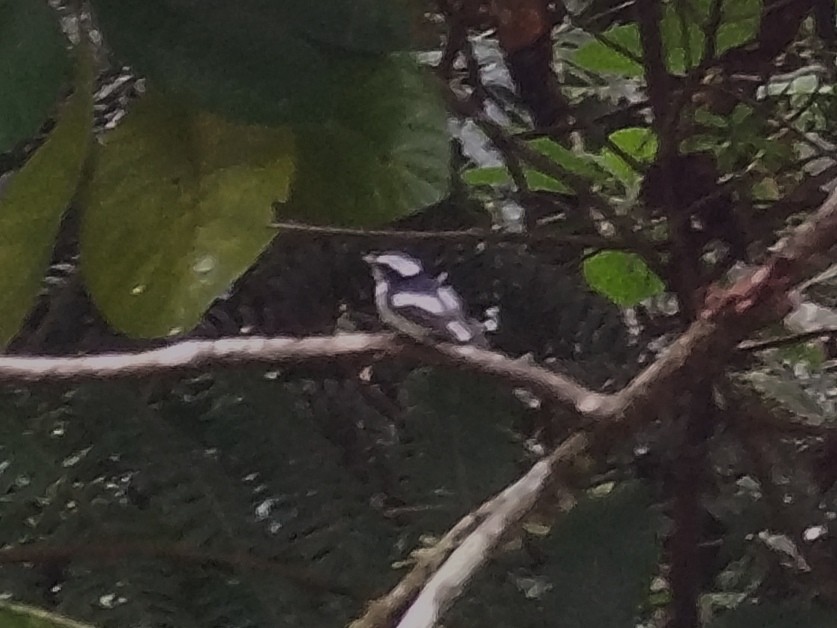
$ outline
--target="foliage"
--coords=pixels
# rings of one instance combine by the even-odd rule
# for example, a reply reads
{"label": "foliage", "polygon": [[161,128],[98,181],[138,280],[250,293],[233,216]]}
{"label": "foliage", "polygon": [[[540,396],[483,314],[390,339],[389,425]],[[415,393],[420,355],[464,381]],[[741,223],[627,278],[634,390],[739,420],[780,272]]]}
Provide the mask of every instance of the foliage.
{"label": "foliage", "polygon": [[3,234],[3,243],[0,249],[0,267],[10,270],[0,275],[0,290],[14,298],[4,299],[0,309],[0,344],[5,345],[17,331],[33,303],[41,287],[42,279],[48,265],[62,216],[73,194],[86,157],[92,122],[92,62],[86,49],[81,49],[79,55],[75,92],[62,111],[58,122],[45,141],[9,183],[1,199],[3,212],[0,218],[0,230]]}
{"label": "foliage", "polygon": [[[479,619],[481,624],[490,623],[495,626],[537,626],[547,617],[548,622],[570,627],[593,626],[624,628],[633,625],[646,598],[651,578],[657,566],[660,517],[653,507],[647,488],[638,483],[626,483],[603,495],[587,495],[551,530],[545,531],[532,524],[527,545],[529,550],[509,551],[475,583],[473,592],[456,615],[464,619]],[[485,607],[483,599],[502,599],[498,609]],[[521,616],[519,608],[528,608],[527,612]],[[541,561],[534,561],[532,556],[541,556]]]}
{"label": "foliage", "polygon": [[[88,289],[107,320],[125,334],[154,338],[194,327],[209,304],[221,295],[254,261],[276,233],[269,228],[275,204],[279,217],[363,225],[381,224],[442,199],[448,186],[446,120],[440,99],[411,58],[397,52],[408,48],[408,10],[399,3],[366,0],[361,7],[349,2],[221,2],[210,5],[163,2],[112,2],[101,0],[92,3],[105,38],[117,57],[147,75],[148,94],[130,110],[123,125],[104,134],[103,145],[90,162],[81,197],[83,266]],[[0,111],[7,107],[0,151],[33,134],[56,98],[57,85],[69,60],[49,9],[39,0],[30,13],[17,1],[1,8],[10,16],[9,49],[0,48],[0,67],[14,68],[14,72],[0,77]],[[44,188],[40,177],[23,173],[1,202],[5,221],[28,229],[12,242],[26,243],[27,255],[35,256],[24,274],[5,267],[8,300],[16,309],[3,318],[3,341],[8,342],[33,302],[35,281],[44,271],[44,254],[55,237],[58,218],[79,185],[82,171],[79,165],[66,170],[67,180],[52,190],[51,220],[28,221],[23,219]],[[65,143],[50,141],[50,160],[80,165],[86,138]],[[78,82],[73,103],[87,103],[87,112],[73,112],[71,120],[91,113],[90,84]],[[19,69],[42,67],[35,82]],[[26,168],[38,172],[40,157]],[[338,29],[331,20],[343,16]],[[37,43],[34,57],[28,42]]]}
{"label": "foliage", "polygon": [[64,42],[58,23],[45,3],[22,0],[3,0],[0,4],[0,88],[0,153],[7,151],[16,143],[31,137],[45,120],[59,94],[69,66],[64,51]]}

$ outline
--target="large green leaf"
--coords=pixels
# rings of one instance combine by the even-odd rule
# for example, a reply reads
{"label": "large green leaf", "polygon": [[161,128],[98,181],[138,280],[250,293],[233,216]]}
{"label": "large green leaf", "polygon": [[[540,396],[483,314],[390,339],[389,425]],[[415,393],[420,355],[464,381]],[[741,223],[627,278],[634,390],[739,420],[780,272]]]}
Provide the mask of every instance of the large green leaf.
{"label": "large green leaf", "polygon": [[57,16],[44,0],[0,0],[0,153],[9,149],[17,142],[33,135],[43,123],[50,109],[56,102],[61,87],[67,77],[69,65],[65,48],[66,43],[59,26]]}
{"label": "large green leaf", "polygon": [[586,280],[591,287],[621,306],[630,307],[649,297],[659,294],[664,290],[664,284],[657,275],[647,267],[642,258],[635,254],[621,251],[607,250],[596,254],[586,260],[583,265],[583,273]]}
{"label": "large green leaf", "polygon": [[544,547],[547,554],[546,571],[552,588],[544,600],[557,615],[550,618],[550,624],[567,628],[628,628],[634,625],[638,607],[643,601],[656,566],[659,552],[657,537],[659,519],[644,487],[638,484],[628,484],[603,497],[583,499],[552,532]]}
{"label": "large green leaf", "polygon": [[447,194],[449,179],[449,141],[446,129],[446,112],[433,87],[414,64],[388,60],[380,63],[376,71],[355,84],[343,94],[334,118],[326,124],[306,127],[300,132],[298,174],[294,183],[291,203],[280,211],[283,217],[300,219],[308,222],[365,226],[385,223],[440,200]]}
{"label": "large green leaf", "polygon": [[[358,5],[350,0],[268,2],[261,0],[180,1],[176,0],[94,0],[93,4],[107,41],[119,56],[164,89],[184,94],[202,106],[243,122],[274,123],[297,119],[321,119],[331,108],[335,94],[332,84],[351,77],[359,58],[345,50],[384,52],[404,47],[407,41],[407,32],[402,3],[388,0],[365,0]],[[341,46],[340,51],[323,47],[317,41]]]}
{"label": "large green leaf", "polygon": [[7,628],[94,628],[90,625],[81,623],[63,616],[30,606],[0,602],[0,626]]}
{"label": "large green leaf", "polygon": [[294,18],[298,18],[307,35],[315,40],[341,47],[347,50],[373,52],[388,52],[405,48],[409,39],[409,24],[408,3],[404,0],[319,0],[315,2],[308,0],[295,0]]}
{"label": "large green leaf", "polygon": [[161,336],[194,326],[207,306],[251,265],[273,236],[268,226],[272,217],[271,204],[286,198],[294,168],[294,142],[288,130],[230,124],[208,113],[198,113],[159,95],[149,95],[137,104],[99,152],[87,194],[81,241],[82,268],[93,298],[109,322],[126,333],[141,336]]}
{"label": "large green leaf", "polygon": [[0,303],[0,344],[5,345],[15,334],[38,293],[44,273],[49,262],[55,237],[64,211],[75,192],[88,149],[92,122],[92,63],[86,51],[79,55],[75,92],[65,106],[56,125],[47,140],[12,178],[0,200],[0,268],[4,269],[0,277],[0,291],[5,296]]}

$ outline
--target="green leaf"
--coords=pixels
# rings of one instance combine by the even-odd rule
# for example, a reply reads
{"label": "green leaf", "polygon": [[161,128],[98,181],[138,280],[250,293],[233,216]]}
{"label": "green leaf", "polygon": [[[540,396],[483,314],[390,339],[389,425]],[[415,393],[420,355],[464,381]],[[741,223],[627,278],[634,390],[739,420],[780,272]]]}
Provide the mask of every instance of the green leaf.
{"label": "green leaf", "polygon": [[[572,57],[575,63],[585,69],[595,73],[606,73],[620,75],[628,77],[638,77],[643,75],[643,66],[600,40],[591,40],[576,51]],[[627,24],[611,27],[602,34],[604,40],[617,45],[641,59],[641,48],[638,27],[634,24]]]}
{"label": "green leaf", "polygon": [[834,612],[820,607],[797,604],[781,604],[773,602],[765,602],[757,605],[746,603],[733,610],[723,614],[709,624],[709,628],[795,628],[802,625],[808,628],[837,628],[837,616]]}
{"label": "green leaf", "polygon": [[89,624],[84,624],[60,615],[30,606],[0,602],[0,626],[7,628],[94,628]]}
{"label": "green leaf", "polygon": [[[577,154],[551,139],[547,138],[538,138],[527,142],[530,146],[548,157],[563,169],[572,174],[580,176],[592,181],[602,180],[606,175],[596,164],[591,156]],[[509,186],[513,183],[511,177],[506,167],[502,166],[478,168],[466,171],[463,175],[463,181],[472,185]],[[523,172],[530,190],[535,191],[549,191],[569,195],[576,194],[571,186],[553,177],[531,168],[524,168]]]}
{"label": "green leaf", "polygon": [[[105,37],[116,54],[166,91],[182,94],[207,109],[242,122],[274,124],[297,120],[321,120],[329,114],[345,89],[377,59],[366,54],[351,54],[345,49],[381,53],[404,48],[408,40],[401,3],[388,0],[368,0],[358,3],[347,0],[266,2],[262,0],[219,0],[212,2],[176,2],[172,0],[92,0]],[[318,41],[342,47],[337,50],[322,45]]]}
{"label": "green leaf", "polygon": [[66,41],[61,32],[57,14],[50,8],[45,0],[0,0],[0,153],[7,151],[19,141],[34,135],[43,123],[59,96],[60,90],[66,79],[70,65],[66,51]]}
{"label": "green leaf", "polygon": [[588,497],[581,501],[553,530],[544,549],[548,557],[547,568],[552,590],[543,600],[558,614],[551,618],[551,623],[566,628],[624,628],[634,625],[638,607],[646,598],[651,578],[656,568],[659,551],[657,533],[660,523],[646,489],[636,482],[619,487],[604,497]]}
{"label": "green leaf", "polygon": [[[711,8],[714,0],[685,0],[677,4],[669,3],[665,6],[663,18],[661,22],[661,31],[668,69],[674,73],[682,73],[698,64],[704,52],[705,46],[705,30],[709,23]],[[762,8],[762,0],[723,0],[721,17],[716,40],[716,55],[747,42],[757,34]],[[684,43],[688,42],[688,54]]]}
{"label": "green leaf", "polygon": [[512,184],[512,180],[507,168],[503,166],[492,166],[488,167],[473,168],[466,171],[462,174],[462,180],[469,185],[480,186],[506,186]]}
{"label": "green leaf", "polygon": [[[639,127],[631,127],[618,130],[610,134],[609,139],[626,154],[643,164],[650,164],[656,155],[657,147],[657,142],[655,134],[651,129]],[[639,174],[619,155],[605,147],[601,152],[600,163],[605,169],[609,171],[628,187],[637,186],[643,175]]]}
{"label": "green leaf", "polygon": [[548,157],[563,169],[571,173],[588,179],[592,181],[602,179],[604,174],[597,166],[590,155],[576,153],[555,141],[543,136],[529,142],[530,146]]}
{"label": "green leaf", "polygon": [[5,271],[0,277],[0,290],[4,296],[0,304],[0,344],[5,346],[15,334],[38,294],[44,273],[49,263],[55,238],[64,212],[76,190],[88,149],[93,117],[92,88],[93,77],[92,62],[89,52],[82,50],[78,56],[75,92],[64,106],[56,125],[45,142],[12,178],[0,200],[0,267]]}
{"label": "green leaf", "polygon": [[591,287],[619,305],[625,307],[630,307],[645,299],[663,292],[665,286],[658,276],[652,272],[638,255],[621,251],[607,250],[588,258],[583,265],[583,273],[586,280]]}
{"label": "green leaf", "polygon": [[294,143],[289,130],[231,124],[210,114],[197,112],[153,93],[137,103],[101,149],[89,185],[81,237],[81,265],[93,299],[111,324],[125,333],[138,336],[162,336],[196,325],[206,307],[249,267],[274,236],[268,226],[272,218],[271,203],[286,199],[294,169]]}
{"label": "green leaf", "polygon": [[[713,0],[682,0],[665,4],[660,27],[666,61],[669,70],[674,73],[681,73],[697,64],[702,57],[705,46],[705,29],[708,24]],[[763,0],[723,0],[722,14],[716,40],[716,55],[720,54],[753,38],[757,34]],[[639,77],[643,75],[643,66],[602,41],[593,40],[579,48],[573,56],[573,61],[583,68],[596,73],[607,73],[630,77]],[[602,34],[602,39],[617,45],[639,58],[643,56],[637,24],[632,23],[611,27]]]}
{"label": "green leaf", "polygon": [[300,129],[298,170],[290,203],[280,210],[280,216],[316,223],[367,226],[386,223],[439,201],[447,194],[449,182],[449,140],[446,128],[447,113],[433,88],[414,64],[388,60],[380,64],[377,72],[354,85],[350,93],[345,94],[334,119],[325,124]]}

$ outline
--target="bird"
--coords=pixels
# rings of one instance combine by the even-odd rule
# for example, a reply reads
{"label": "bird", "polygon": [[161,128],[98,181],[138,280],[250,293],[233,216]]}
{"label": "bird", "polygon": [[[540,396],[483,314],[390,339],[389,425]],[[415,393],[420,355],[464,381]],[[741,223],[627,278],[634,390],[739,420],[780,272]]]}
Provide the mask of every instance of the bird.
{"label": "bird", "polygon": [[468,316],[462,299],[453,287],[447,284],[447,275],[432,276],[426,272],[420,260],[402,251],[386,251],[364,255],[363,260],[370,266],[375,285],[375,302],[380,319],[389,327],[421,343],[445,342],[487,348],[487,342],[482,324]]}

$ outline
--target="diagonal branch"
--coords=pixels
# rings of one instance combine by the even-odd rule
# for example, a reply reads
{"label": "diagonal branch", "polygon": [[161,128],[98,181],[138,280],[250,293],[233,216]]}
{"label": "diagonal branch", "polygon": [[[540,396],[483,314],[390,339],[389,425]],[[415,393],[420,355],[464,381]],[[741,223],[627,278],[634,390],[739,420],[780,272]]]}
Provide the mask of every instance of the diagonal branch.
{"label": "diagonal branch", "polygon": [[435,625],[442,614],[464,590],[468,582],[479,568],[489,559],[491,553],[503,539],[508,531],[521,521],[533,508],[553,477],[556,470],[582,453],[589,443],[585,435],[576,433],[566,440],[548,456],[536,463],[528,473],[505,489],[492,500],[495,505],[492,511],[478,527],[467,537],[429,581],[399,623],[397,628],[430,628]]}

